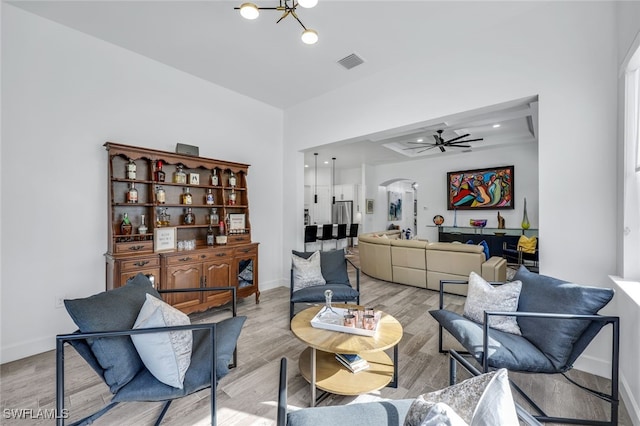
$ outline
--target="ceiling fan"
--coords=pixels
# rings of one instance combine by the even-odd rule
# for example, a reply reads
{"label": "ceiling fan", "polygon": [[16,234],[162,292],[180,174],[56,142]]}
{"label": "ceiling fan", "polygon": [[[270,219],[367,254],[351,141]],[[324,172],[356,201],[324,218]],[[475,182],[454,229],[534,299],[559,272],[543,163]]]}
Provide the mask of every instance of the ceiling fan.
{"label": "ceiling fan", "polygon": [[470,148],[470,145],[462,145],[470,142],[481,141],[484,139],[482,138],[470,139],[464,140],[460,140],[471,135],[469,134],[465,134],[445,141],[442,137],[443,130],[440,129],[436,131],[438,134],[433,136],[435,140],[435,143],[427,142],[406,142],[410,144],[420,145],[414,147],[404,148],[405,150],[418,149],[422,149],[416,153],[421,153],[428,150],[435,148],[439,148],[441,152],[446,152],[445,147],[464,148]]}

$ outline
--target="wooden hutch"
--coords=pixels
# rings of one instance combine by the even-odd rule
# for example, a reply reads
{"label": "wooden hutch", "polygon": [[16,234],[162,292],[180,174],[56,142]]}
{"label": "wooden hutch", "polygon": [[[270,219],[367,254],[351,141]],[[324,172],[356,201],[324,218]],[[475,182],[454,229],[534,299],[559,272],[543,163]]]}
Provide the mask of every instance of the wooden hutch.
{"label": "wooden hutch", "polygon": [[[259,304],[258,271],[258,243],[252,242],[246,177],[250,165],[106,142],[104,146],[108,152],[108,249],[106,255],[106,289],[110,290],[125,284],[127,280],[141,272],[150,277],[157,289],[171,289],[231,286],[237,287],[237,296],[242,299],[255,293],[255,301]],[[204,294],[186,293],[168,294],[167,302],[186,313],[201,311],[230,302],[230,292],[209,292]],[[132,226],[122,226],[125,213]],[[188,208],[193,214],[185,225]],[[129,167],[136,169],[132,174]]]}

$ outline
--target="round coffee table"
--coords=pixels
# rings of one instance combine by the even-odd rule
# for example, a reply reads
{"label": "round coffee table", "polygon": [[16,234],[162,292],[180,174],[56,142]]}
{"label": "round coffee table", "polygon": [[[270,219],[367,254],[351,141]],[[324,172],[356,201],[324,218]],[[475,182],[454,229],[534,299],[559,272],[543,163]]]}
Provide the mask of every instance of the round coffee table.
{"label": "round coffee table", "polygon": [[[374,336],[364,336],[311,327],[311,320],[324,306],[315,306],[299,312],[291,321],[291,329],[295,336],[309,346],[300,355],[299,366],[302,376],[310,383],[311,389],[310,407],[316,405],[316,388],[330,393],[342,395],[357,395],[380,389],[388,385],[397,386],[397,365],[398,357],[397,346],[403,335],[402,325],[392,316],[382,312],[377,332]],[[369,369],[353,374],[335,359],[335,353],[358,354],[370,363]],[[393,360],[383,351],[393,347]],[[342,308],[357,306],[355,305],[335,304],[334,306]]]}

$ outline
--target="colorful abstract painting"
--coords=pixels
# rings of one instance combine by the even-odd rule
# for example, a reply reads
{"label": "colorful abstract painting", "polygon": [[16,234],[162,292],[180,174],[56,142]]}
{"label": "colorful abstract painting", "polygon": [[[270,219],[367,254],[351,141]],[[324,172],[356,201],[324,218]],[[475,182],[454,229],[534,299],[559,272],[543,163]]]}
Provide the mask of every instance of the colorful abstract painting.
{"label": "colorful abstract painting", "polygon": [[503,209],[514,209],[514,166],[504,166],[500,167],[451,172],[447,173],[448,210]]}

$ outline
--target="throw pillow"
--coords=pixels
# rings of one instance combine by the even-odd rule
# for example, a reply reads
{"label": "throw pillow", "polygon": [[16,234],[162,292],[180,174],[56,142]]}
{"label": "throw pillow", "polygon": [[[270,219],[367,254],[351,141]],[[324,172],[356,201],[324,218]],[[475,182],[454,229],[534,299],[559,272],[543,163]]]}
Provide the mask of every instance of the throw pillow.
{"label": "throw pillow", "polygon": [[[147,293],[160,298],[148,277],[143,274],[139,273],[125,285],[119,288],[90,296],[86,298],[65,300],[64,304],[69,314],[81,332],[88,333],[102,331],[127,330],[131,329],[141,308],[145,302]],[[115,393],[132,379],[144,367],[129,336],[107,338],[87,339],[93,354],[103,370],[102,375],[111,392]]]}
{"label": "throw pillow", "polygon": [[[138,353],[144,364],[154,377],[163,383],[176,388],[182,389],[185,375],[191,361],[193,339],[191,330],[163,332],[131,335],[131,337]],[[154,296],[147,295],[146,300],[139,313],[133,329],[186,325],[190,324],[189,317],[185,314]]]}
{"label": "throw pillow", "polygon": [[[485,256],[485,260],[488,260],[490,257],[490,253],[488,243],[484,240],[482,240],[478,245],[483,247],[484,252]],[[465,243],[468,244],[474,244],[476,243],[472,240],[469,240]]]}
{"label": "throw pillow", "polygon": [[326,282],[322,275],[320,262],[321,258],[320,251],[315,252],[307,259],[292,254],[293,272],[293,279],[294,277],[293,288],[294,292],[307,287],[320,285],[324,285]]}
{"label": "throw pillow", "polygon": [[[578,285],[555,278],[530,272],[526,267],[521,266],[513,279],[522,281],[522,289],[519,304],[518,311],[529,312],[575,314],[593,315],[609,303],[615,293],[612,289]],[[577,356],[573,353],[574,345],[583,334],[589,332],[591,322],[583,320],[574,320],[546,318],[522,318],[518,320],[523,336],[542,351],[556,368],[562,369],[573,362],[572,357]],[[553,329],[553,333],[548,332]]]}
{"label": "throw pillow", "polygon": [[411,404],[404,421],[404,426],[420,426],[427,417],[431,409],[439,403],[447,405],[465,422],[472,426],[517,425],[518,421],[512,394],[509,385],[507,369],[500,369],[495,371],[472,377],[459,383],[440,390],[421,395]]}
{"label": "throw pillow", "polygon": [[420,424],[420,426],[470,426],[450,407],[444,403],[437,403],[429,410],[426,416]]}
{"label": "throw pillow", "polygon": [[[321,251],[320,254],[321,272],[326,284],[343,284],[350,285],[344,250],[337,250]],[[297,256],[307,259],[314,253],[312,252],[299,252],[294,250],[292,253]]]}
{"label": "throw pillow", "polygon": [[537,243],[537,239],[535,236],[529,237],[522,235],[519,239],[517,245],[518,249],[525,253],[534,254],[536,250]]}
{"label": "throw pillow", "polygon": [[[484,323],[484,311],[490,311],[513,312],[517,311],[522,284],[520,281],[512,281],[496,287],[494,287],[475,272],[470,272],[467,296],[465,303],[463,315],[475,322],[480,323]],[[495,329],[518,335],[522,335],[515,316],[491,316],[489,319],[489,326]]]}

